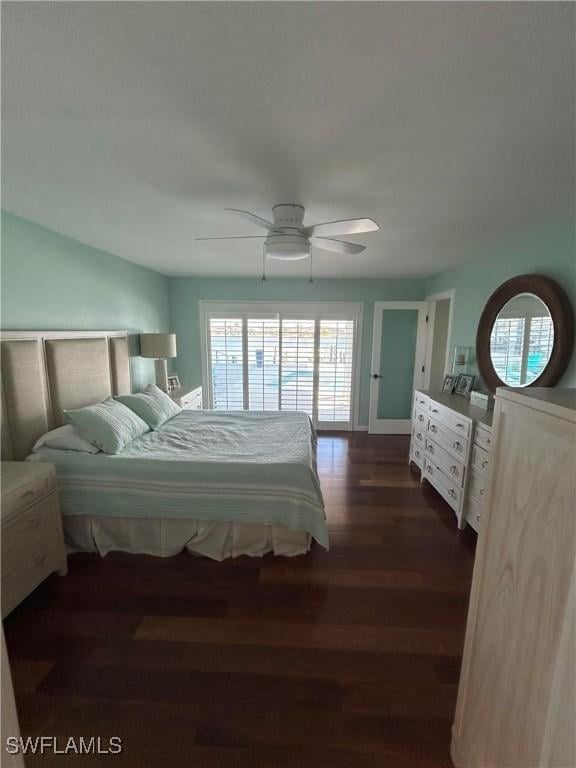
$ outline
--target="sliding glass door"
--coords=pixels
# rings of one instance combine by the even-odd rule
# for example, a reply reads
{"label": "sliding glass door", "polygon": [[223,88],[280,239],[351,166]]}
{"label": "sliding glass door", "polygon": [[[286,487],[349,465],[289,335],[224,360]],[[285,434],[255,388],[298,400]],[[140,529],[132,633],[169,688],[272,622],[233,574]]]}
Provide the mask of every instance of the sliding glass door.
{"label": "sliding glass door", "polygon": [[356,337],[362,308],[356,304],[284,304],[201,302],[205,343],[203,352],[205,386],[209,394],[211,408],[219,410],[296,410],[306,412],[320,428],[349,429],[353,427],[354,413]]}

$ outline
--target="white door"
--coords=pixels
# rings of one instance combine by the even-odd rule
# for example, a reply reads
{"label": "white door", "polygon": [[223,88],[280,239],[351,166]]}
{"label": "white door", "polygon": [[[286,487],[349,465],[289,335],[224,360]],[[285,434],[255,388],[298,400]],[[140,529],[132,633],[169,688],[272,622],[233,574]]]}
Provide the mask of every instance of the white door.
{"label": "white door", "polygon": [[369,433],[409,434],[411,429],[412,404],[414,389],[423,387],[426,349],[426,322],[427,302],[375,302],[369,417]]}

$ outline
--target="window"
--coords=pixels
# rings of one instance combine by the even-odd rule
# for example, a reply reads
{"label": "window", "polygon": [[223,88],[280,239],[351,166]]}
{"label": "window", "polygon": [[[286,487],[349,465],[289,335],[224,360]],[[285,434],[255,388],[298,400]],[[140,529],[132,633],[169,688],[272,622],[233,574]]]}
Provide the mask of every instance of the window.
{"label": "window", "polygon": [[351,403],[349,394],[352,388],[353,355],[354,349],[354,320],[320,320],[319,359],[318,414],[319,421],[349,422],[351,414]]}
{"label": "window", "polygon": [[279,406],[278,391],[278,382],[280,363],[280,326],[278,318],[265,319],[247,318],[248,366],[248,409],[253,410],[277,410]]}
{"label": "window", "polygon": [[500,379],[509,386],[526,386],[539,377],[551,355],[554,338],[554,330],[551,316],[498,317],[494,323],[490,340],[491,357],[494,368]]}
{"label": "window", "polygon": [[223,410],[298,410],[309,414],[317,426],[348,429],[352,427],[354,409],[355,357],[361,305],[324,303],[314,304],[279,303],[274,305],[258,302],[234,304],[223,302],[201,302],[206,343],[203,352],[205,386],[210,395],[211,408]]}
{"label": "window", "polygon": [[212,386],[213,407],[217,409],[232,410],[243,409],[243,390],[242,381],[243,361],[242,318],[223,319],[211,318],[210,325]]}
{"label": "window", "polygon": [[282,410],[298,410],[303,411],[313,416],[313,384],[315,364],[315,320],[303,320],[282,319],[282,369],[280,406]]}

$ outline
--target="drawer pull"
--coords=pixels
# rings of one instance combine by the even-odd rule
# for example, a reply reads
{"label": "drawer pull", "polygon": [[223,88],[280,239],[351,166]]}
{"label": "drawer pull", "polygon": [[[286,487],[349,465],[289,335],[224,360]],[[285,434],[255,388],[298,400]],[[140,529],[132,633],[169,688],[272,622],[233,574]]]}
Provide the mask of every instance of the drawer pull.
{"label": "drawer pull", "polygon": [[423,423],[424,419],[423,415],[419,415],[418,419],[421,423],[422,421]]}
{"label": "drawer pull", "polygon": [[40,523],[40,518],[38,517],[32,517],[28,522],[28,528],[32,530],[36,528],[37,528]]}
{"label": "drawer pull", "polygon": [[480,496],[484,496],[485,492],[485,490],[484,488],[480,488],[479,490],[479,494]]}
{"label": "drawer pull", "polygon": [[46,558],[47,558],[46,554],[42,554],[44,555],[36,556],[35,561],[36,565],[40,566],[44,564],[46,562]]}
{"label": "drawer pull", "polygon": [[476,514],[476,520],[479,524],[481,516],[480,514]]}
{"label": "drawer pull", "polygon": [[430,428],[430,432],[435,433],[437,432],[437,427],[435,425],[431,425]]}
{"label": "drawer pull", "polygon": [[490,444],[491,443],[491,439],[489,438],[487,438],[486,441],[487,444]]}
{"label": "drawer pull", "polygon": [[483,469],[487,468],[488,464],[488,460],[484,460],[483,462],[482,460],[482,467]]}
{"label": "drawer pull", "polygon": [[429,464],[426,468],[426,470],[429,474],[433,474],[433,471],[431,466]]}
{"label": "drawer pull", "polygon": [[461,443],[459,441],[455,441],[453,444],[453,447],[456,449],[460,449],[461,447]]}
{"label": "drawer pull", "polygon": [[415,451],[415,455],[418,459],[420,456],[420,451],[418,450]]}
{"label": "drawer pull", "polygon": [[456,427],[463,428],[464,428],[465,425],[462,423],[456,423]]}
{"label": "drawer pull", "polygon": [[433,413],[437,413],[439,412],[438,409],[431,409],[432,414]]}
{"label": "drawer pull", "polygon": [[449,496],[453,497],[451,498],[456,498],[456,494],[454,490],[453,489],[449,489],[448,492]]}
{"label": "drawer pull", "polygon": [[450,468],[450,473],[452,474],[456,474],[457,472],[457,466],[455,465],[451,465]]}
{"label": "drawer pull", "polygon": [[419,431],[416,435],[418,439],[422,440],[422,433],[420,432]]}
{"label": "drawer pull", "polygon": [[434,449],[432,445],[430,444],[429,443],[426,447],[426,450],[431,454],[435,453],[434,452]]}

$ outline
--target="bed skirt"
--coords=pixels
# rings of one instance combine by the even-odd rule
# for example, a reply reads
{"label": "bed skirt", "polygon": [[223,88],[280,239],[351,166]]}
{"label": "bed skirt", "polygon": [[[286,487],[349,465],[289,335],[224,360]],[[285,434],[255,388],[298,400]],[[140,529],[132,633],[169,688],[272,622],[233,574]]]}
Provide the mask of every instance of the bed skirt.
{"label": "bed skirt", "polygon": [[95,552],[103,556],[112,551],[117,551],[167,557],[173,556],[184,550],[219,561],[240,555],[259,556],[269,553],[291,557],[304,554],[310,550],[311,536],[305,532],[289,530],[286,526],[214,521],[200,521],[180,519],[164,519],[128,518],[80,515],[76,516],[64,515],[63,522],[65,539],[68,552]]}

